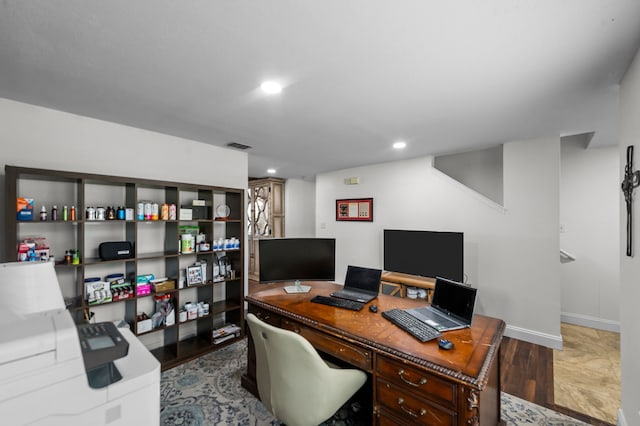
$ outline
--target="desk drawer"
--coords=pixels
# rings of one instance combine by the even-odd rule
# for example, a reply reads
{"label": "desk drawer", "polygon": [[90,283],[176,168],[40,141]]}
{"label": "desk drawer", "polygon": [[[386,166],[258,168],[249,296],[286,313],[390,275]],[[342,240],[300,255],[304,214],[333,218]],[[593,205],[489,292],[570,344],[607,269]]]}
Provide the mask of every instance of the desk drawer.
{"label": "desk drawer", "polygon": [[254,314],[257,318],[271,325],[276,327],[280,327],[281,317],[274,313],[256,306],[250,305],[249,312]]}
{"label": "desk drawer", "polygon": [[[376,388],[377,402],[381,407],[381,414],[388,410],[394,415],[392,416],[402,420],[398,424],[421,424],[433,426],[455,426],[457,417],[454,411],[417,397],[412,389],[405,386],[401,388],[393,385],[379,378],[376,380]],[[396,424],[389,418],[382,417],[378,424]]]}
{"label": "desk drawer", "polygon": [[370,350],[366,349],[324,333],[290,320],[283,318],[280,326],[285,329],[292,330],[306,338],[317,350],[324,352],[363,370],[370,372],[372,371],[372,354]]}
{"label": "desk drawer", "polygon": [[377,361],[377,373],[387,381],[416,395],[453,408],[456,403],[456,385],[445,381],[439,378],[417,368],[405,365],[401,363],[382,356],[378,356]]}

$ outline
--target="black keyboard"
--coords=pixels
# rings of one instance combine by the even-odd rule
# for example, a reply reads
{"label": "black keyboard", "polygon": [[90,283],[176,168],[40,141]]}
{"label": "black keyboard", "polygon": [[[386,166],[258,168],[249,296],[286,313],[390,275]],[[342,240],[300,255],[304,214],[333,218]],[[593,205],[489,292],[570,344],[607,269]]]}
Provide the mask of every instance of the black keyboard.
{"label": "black keyboard", "polygon": [[352,310],[357,311],[362,310],[364,303],[357,302],[349,300],[332,297],[317,295],[311,299],[311,302]]}
{"label": "black keyboard", "polygon": [[434,328],[424,323],[403,310],[399,309],[392,309],[381,313],[382,316],[390,321],[422,342],[425,342],[441,336],[440,332]]}

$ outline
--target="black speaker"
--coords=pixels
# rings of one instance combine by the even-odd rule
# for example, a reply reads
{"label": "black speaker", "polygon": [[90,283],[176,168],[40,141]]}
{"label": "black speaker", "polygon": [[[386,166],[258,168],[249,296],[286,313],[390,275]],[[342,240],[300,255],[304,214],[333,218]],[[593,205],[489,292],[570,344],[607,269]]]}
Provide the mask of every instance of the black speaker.
{"label": "black speaker", "polygon": [[132,243],[128,241],[119,241],[115,242],[104,242],[99,245],[99,256],[101,260],[112,260],[134,258],[134,253]]}

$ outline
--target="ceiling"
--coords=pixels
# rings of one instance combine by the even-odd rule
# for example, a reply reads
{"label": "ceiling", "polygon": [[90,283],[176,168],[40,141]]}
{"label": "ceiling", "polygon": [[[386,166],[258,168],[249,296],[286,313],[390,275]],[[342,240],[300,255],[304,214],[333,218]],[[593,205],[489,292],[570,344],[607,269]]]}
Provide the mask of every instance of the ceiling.
{"label": "ceiling", "polygon": [[[222,146],[232,142],[249,145],[249,176],[264,177],[269,166],[277,169],[276,177],[312,178],[318,173],[418,156],[444,154],[494,146],[506,141],[593,132],[592,145],[617,144],[617,109],[618,85],[640,45],[640,3],[636,0],[320,0],[178,0],[1,0],[0,5],[0,97],[11,99]],[[265,79],[280,81],[285,86],[281,94],[268,96],[258,89]],[[403,151],[392,150],[391,144],[400,138],[408,143]]]}

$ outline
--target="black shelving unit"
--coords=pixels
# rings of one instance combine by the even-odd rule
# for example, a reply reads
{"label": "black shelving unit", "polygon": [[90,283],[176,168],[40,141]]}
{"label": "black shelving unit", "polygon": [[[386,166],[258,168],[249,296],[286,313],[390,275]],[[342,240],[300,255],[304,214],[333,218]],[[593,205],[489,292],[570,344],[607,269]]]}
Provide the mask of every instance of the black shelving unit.
{"label": "black shelving unit", "polygon": [[[157,294],[170,294],[175,314],[175,324],[156,328],[138,335],[162,364],[163,370],[225,346],[244,337],[244,318],[243,314],[245,279],[244,274],[245,208],[245,191],[241,189],[103,175],[21,167],[6,165],[5,170],[6,200],[5,261],[17,261],[17,244],[27,237],[45,237],[56,260],[55,268],[67,306],[76,321],[81,322],[94,315],[101,320],[126,320],[135,334],[137,327],[137,314],[144,312],[152,316],[155,293],[94,305],[87,305],[84,278],[120,272],[133,281],[139,275],[152,273],[157,277],[166,277],[176,281],[176,289]],[[178,212],[174,220],[87,220],[84,213],[89,206],[122,206],[136,210],[138,203],[149,200],[161,204],[174,204]],[[207,241],[235,237],[240,241],[240,248],[215,252],[211,250],[186,254],[180,254],[179,231],[182,225],[197,226]],[[100,260],[97,253],[98,242],[131,240],[135,253],[132,258],[106,261]],[[182,270],[197,261],[206,263],[207,282],[178,289]],[[51,220],[39,221],[38,213],[43,204],[49,212],[55,204],[61,212],[63,205],[76,207],[75,221]],[[210,304],[209,314],[180,323],[178,312],[184,303],[201,301]],[[205,218],[180,220],[179,207],[189,205],[193,199],[204,200],[209,215]],[[235,277],[213,282],[212,277],[216,255],[226,255],[235,273]],[[220,344],[213,344],[211,337],[213,330],[231,322],[241,328],[240,336]],[[33,221],[18,221],[15,207],[17,197],[35,198]],[[63,263],[63,253],[69,249],[79,250],[81,261],[76,266]],[[216,206],[229,206],[229,216],[216,218]]]}

